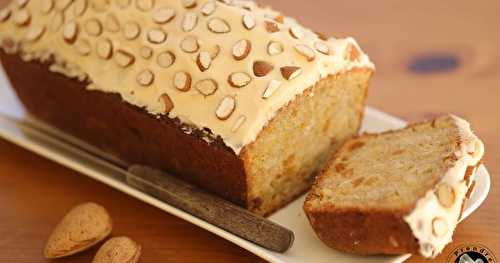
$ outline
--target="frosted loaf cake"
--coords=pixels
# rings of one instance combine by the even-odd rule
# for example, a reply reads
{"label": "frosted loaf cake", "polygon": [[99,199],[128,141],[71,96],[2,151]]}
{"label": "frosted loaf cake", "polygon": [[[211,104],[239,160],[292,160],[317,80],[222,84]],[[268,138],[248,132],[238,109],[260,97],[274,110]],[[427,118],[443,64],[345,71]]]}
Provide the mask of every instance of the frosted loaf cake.
{"label": "frosted loaf cake", "polygon": [[307,189],[314,171],[333,147],[358,131],[369,81],[374,67],[353,39],[327,39],[300,25],[294,20],[249,1],[160,0],[15,0],[0,11],[0,40],[2,44],[1,61],[19,97],[32,115],[125,160],[164,169],[260,214],[267,214],[282,206]]}

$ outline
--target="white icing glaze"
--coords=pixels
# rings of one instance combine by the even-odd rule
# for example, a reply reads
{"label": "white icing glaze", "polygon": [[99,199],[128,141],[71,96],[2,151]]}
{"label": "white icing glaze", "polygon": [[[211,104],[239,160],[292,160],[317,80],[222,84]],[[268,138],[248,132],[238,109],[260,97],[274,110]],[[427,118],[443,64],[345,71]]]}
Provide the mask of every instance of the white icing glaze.
{"label": "white icing glaze", "polygon": [[[436,188],[428,191],[423,198],[418,201],[413,211],[404,217],[404,219],[410,227],[414,235],[418,240],[420,248],[420,253],[425,257],[434,257],[441,252],[446,245],[451,241],[454,230],[458,222],[461,210],[462,202],[468,190],[469,186],[464,179],[464,175],[469,166],[476,166],[483,156],[484,150],[484,145],[473,133],[468,122],[458,117],[452,115],[460,137],[460,149],[454,154],[458,159],[452,167],[448,169],[440,181],[436,184]],[[439,200],[436,193],[442,184],[454,190],[454,199],[452,204],[448,207],[444,207]],[[469,180],[469,184],[473,181],[473,174]]]}
{"label": "white icing glaze", "polygon": [[[25,60],[46,60],[51,55],[56,59],[50,70],[81,80],[87,80],[93,84],[88,88],[119,94],[126,102],[146,109],[149,113],[157,116],[167,114],[199,129],[208,128],[238,154],[244,146],[254,141],[259,133],[279,110],[322,78],[356,68],[375,68],[352,38],[322,40],[312,31],[301,26],[294,20],[267,8],[261,8],[251,1],[233,0],[229,5],[218,1],[200,0],[195,7],[185,8],[182,0],[157,0],[148,12],[138,9],[135,4],[123,5],[123,1],[111,1],[106,5],[96,7],[93,0],[80,0],[78,16],[74,14],[74,2],[64,10],[42,7],[45,1],[30,1],[21,12],[30,14],[29,21],[21,25],[13,19],[20,10],[12,4],[6,7],[13,15],[0,21],[0,41],[11,40],[19,46]],[[235,109],[226,119],[217,118],[216,112],[221,100],[231,96],[235,101]],[[188,90],[178,90],[173,84],[175,74],[182,71],[191,74],[193,87]],[[236,72],[244,72],[253,77],[246,86],[240,88],[231,86],[227,77]],[[251,46],[248,55],[237,61],[232,54],[234,44],[243,39],[249,40]],[[194,88],[195,83],[204,79],[212,79],[219,85],[213,94],[204,95]],[[263,77],[255,77],[252,64],[258,60],[273,64],[273,70]],[[199,49],[192,53],[181,50],[181,42],[189,35],[198,38]],[[37,41],[26,41],[28,30],[35,25],[49,28]],[[210,55],[211,63],[208,69],[202,72],[197,64],[197,58],[200,53]],[[300,67],[300,75],[293,75],[293,79],[287,80],[282,75],[280,67]],[[272,56],[268,54],[268,46],[271,41],[277,41],[284,52]],[[85,28],[87,21],[99,21],[99,34],[90,34]],[[267,98],[261,98],[272,80],[281,82],[280,88],[274,90]],[[157,55],[168,51],[173,55],[166,69],[165,63],[158,64]],[[158,23],[156,11],[166,8],[176,11]],[[144,72],[152,72],[154,79],[147,78],[148,85],[138,85],[138,75]],[[76,37],[69,42],[63,38],[63,27],[71,22],[71,37]],[[272,34],[266,30],[265,21],[272,21],[281,30]],[[166,107],[162,99],[166,94],[172,103],[170,112],[165,112]],[[146,46],[152,49],[152,58],[141,55]],[[139,25],[139,31],[128,32],[130,23]],[[114,58],[115,54],[128,54],[133,57],[128,57]],[[108,25],[110,16],[117,18],[112,25]],[[218,18],[217,23],[209,24],[213,18]],[[247,23],[253,24],[248,29],[243,22]],[[147,32],[160,32],[154,36]]]}

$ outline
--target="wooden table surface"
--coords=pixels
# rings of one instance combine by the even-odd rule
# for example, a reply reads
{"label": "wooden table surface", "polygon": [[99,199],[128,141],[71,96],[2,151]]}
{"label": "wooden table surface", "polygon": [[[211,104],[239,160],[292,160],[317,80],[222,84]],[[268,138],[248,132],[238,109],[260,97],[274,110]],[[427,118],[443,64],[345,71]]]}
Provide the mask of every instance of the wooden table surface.
{"label": "wooden table surface", "polygon": [[[398,0],[364,1],[315,0],[311,1],[260,0],[265,4],[269,4],[315,29],[339,37],[354,36],[378,67],[369,96],[368,104],[375,107],[408,120],[417,120],[443,113],[451,112],[464,117],[471,121],[476,132],[486,143],[485,163],[492,177],[492,188],[487,200],[479,209],[457,228],[454,241],[437,260],[444,261],[450,249],[464,242],[478,242],[490,247],[500,258],[500,186],[496,181],[500,168],[500,0],[484,1],[402,1]],[[256,256],[210,233],[128,196],[7,142],[0,139],[0,258],[0,262],[47,262],[42,256],[42,248],[51,230],[65,212],[74,205],[86,201],[95,201],[107,207],[115,220],[114,235],[128,235],[143,245],[142,262],[208,262],[252,262],[261,261]],[[90,262],[96,250],[92,250],[57,262]],[[409,262],[421,262],[421,258],[413,257]],[[1,5],[7,0],[0,0]]]}

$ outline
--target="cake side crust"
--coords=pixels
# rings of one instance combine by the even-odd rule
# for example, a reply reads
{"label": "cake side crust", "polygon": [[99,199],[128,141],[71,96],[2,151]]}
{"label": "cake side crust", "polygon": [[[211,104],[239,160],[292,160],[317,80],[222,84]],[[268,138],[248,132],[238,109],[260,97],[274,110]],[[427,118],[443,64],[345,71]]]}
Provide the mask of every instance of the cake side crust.
{"label": "cake side crust", "polygon": [[0,59],[16,93],[29,112],[37,118],[85,141],[128,162],[147,165],[165,170],[239,205],[246,207],[246,178],[242,162],[220,139],[214,140],[206,134],[195,129],[189,130],[174,120],[164,116],[156,117],[137,107],[123,101],[119,95],[87,90],[85,83],[48,70],[48,65],[35,62],[25,62],[17,54],[6,54],[0,50]]}
{"label": "cake side crust", "polygon": [[387,254],[417,253],[419,248],[418,241],[414,238],[411,230],[407,224],[403,221],[402,217],[406,211],[363,211],[356,209],[338,209],[334,207],[328,207],[323,210],[305,208],[308,219],[316,234],[324,243],[330,247],[338,250],[362,255]]}

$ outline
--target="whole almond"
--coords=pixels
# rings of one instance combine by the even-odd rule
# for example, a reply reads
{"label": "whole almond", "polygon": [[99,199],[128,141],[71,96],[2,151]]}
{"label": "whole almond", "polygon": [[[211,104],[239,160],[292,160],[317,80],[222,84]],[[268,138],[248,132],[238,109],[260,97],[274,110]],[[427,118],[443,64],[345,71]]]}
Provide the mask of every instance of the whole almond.
{"label": "whole almond", "polygon": [[115,60],[120,67],[125,68],[129,66],[134,63],[135,59],[135,57],[130,53],[126,51],[122,50],[117,50],[116,53]]}
{"label": "whole almond", "polygon": [[201,13],[206,16],[208,16],[215,12],[216,8],[216,4],[214,0],[212,0],[207,2],[202,6],[201,11]]}
{"label": "whole almond", "polygon": [[267,62],[263,61],[255,61],[253,65],[254,76],[261,77],[265,76],[274,69],[274,66],[271,64]]}
{"label": "whole almond", "polygon": [[289,29],[289,33],[293,38],[300,39],[304,36],[304,34],[301,28],[297,27],[292,27]]}
{"label": "whole almond", "polygon": [[93,18],[85,22],[84,27],[86,33],[92,36],[96,37],[102,34],[102,25],[99,21],[99,20]]}
{"label": "whole almond", "polygon": [[350,43],[349,43],[346,48],[344,52],[344,59],[354,62],[355,61],[359,61],[361,54],[358,48],[354,44]]}
{"label": "whole almond", "polygon": [[13,19],[15,24],[20,27],[23,27],[29,25],[31,21],[31,15],[28,10],[22,9],[24,10],[20,10],[13,15]]}
{"label": "whole almond", "polygon": [[214,33],[220,34],[227,33],[231,31],[231,27],[230,26],[224,19],[218,18],[212,18],[207,22],[207,26],[210,31]]}
{"label": "whole almond", "polygon": [[168,94],[165,93],[161,95],[160,98],[164,103],[165,109],[164,111],[167,113],[169,113],[174,107],[174,106],[173,102]]}
{"label": "whole almond", "polygon": [[285,23],[284,22],[285,17],[284,16],[280,14],[280,15],[275,16],[274,19],[275,21],[281,24]]}
{"label": "whole almond", "polygon": [[277,55],[283,53],[284,49],[283,45],[279,42],[275,41],[271,41],[267,46],[267,51],[270,56],[271,56]]}
{"label": "whole almond", "polygon": [[197,1],[195,0],[182,0],[182,3],[183,7],[188,9],[193,8],[197,6]]}
{"label": "whole almond", "polygon": [[267,99],[272,96],[281,85],[282,83],[279,81],[275,80],[271,80],[268,85],[266,89],[262,95],[263,100],[264,99]]}
{"label": "whole almond", "polygon": [[174,9],[165,7],[155,11],[152,15],[152,18],[155,23],[160,24],[164,24],[169,22],[173,19],[174,19],[176,15],[176,11]]}
{"label": "whole almond", "polygon": [[222,100],[217,108],[215,113],[216,113],[217,118],[221,120],[225,120],[229,118],[235,110],[236,104],[235,98],[231,96],[227,96],[222,99]]}
{"label": "whole almond", "polygon": [[295,49],[296,51],[307,59],[307,61],[313,61],[315,58],[315,53],[313,49],[306,45],[302,44],[299,44],[295,46]]}
{"label": "whole almond", "polygon": [[12,13],[11,10],[7,9],[4,9],[0,10],[0,22],[4,22],[8,20],[6,19],[9,19]]}
{"label": "whole almond", "polygon": [[270,33],[274,33],[280,31],[279,27],[275,22],[269,21],[265,21],[264,24],[265,22],[265,27],[266,31]]}
{"label": "whole almond", "polygon": [[432,220],[432,232],[434,236],[439,237],[443,237],[448,231],[448,224],[446,220],[442,218],[438,217],[437,217]]}
{"label": "whole almond", "polygon": [[246,120],[246,116],[242,115],[241,116],[240,115],[234,124],[231,130],[233,132],[239,131],[237,130],[243,125]]}
{"label": "whole almond", "polygon": [[191,86],[192,79],[190,74],[186,72],[180,71],[182,72],[178,72],[175,74],[173,83],[175,88],[181,91],[185,91],[183,92],[190,90]]}
{"label": "whole almond", "polygon": [[197,38],[193,36],[187,36],[181,41],[180,46],[181,50],[182,50],[187,53],[193,53],[198,51],[199,47],[199,43]]}
{"label": "whole almond", "polygon": [[146,69],[142,71],[136,76],[136,80],[139,85],[144,87],[149,86],[154,82],[155,77],[154,73],[150,70],[148,69]]}
{"label": "whole almond", "polygon": [[63,29],[63,37],[66,42],[70,44],[73,44],[76,40],[79,30],[78,24],[74,22],[69,22],[71,23],[66,24]]}
{"label": "whole almond", "polygon": [[134,263],[138,262],[141,255],[141,246],[130,238],[122,236],[123,237],[114,237],[105,242],[98,251],[95,256],[92,263],[110,263],[114,262],[125,263]]}
{"label": "whole almond", "polygon": [[155,1],[153,0],[136,0],[136,7],[140,10],[145,12],[149,11],[153,9],[155,5]]}
{"label": "whole almond", "polygon": [[188,12],[184,15],[181,26],[183,30],[183,31],[188,32],[192,31],[196,26],[198,21],[198,18],[196,14],[192,12]]}
{"label": "whole almond", "polygon": [[83,56],[86,56],[90,54],[92,50],[91,51],[91,46],[88,40],[82,39],[78,39],[80,40],[77,40],[74,46],[74,47],[77,52],[78,53]]}
{"label": "whole almond", "polygon": [[209,96],[213,94],[217,91],[218,87],[218,85],[216,81],[212,79],[205,79],[198,81],[195,85],[195,89],[199,91],[202,95],[207,96]]}
{"label": "whole almond", "polygon": [[205,51],[209,53],[211,58],[212,58],[212,60],[216,58],[219,54],[221,50],[221,47],[219,45],[215,45],[208,47]]}
{"label": "whole almond", "polygon": [[249,30],[253,29],[255,27],[256,23],[254,17],[249,14],[245,14],[243,17],[242,21],[245,28]]}
{"label": "whole almond", "polygon": [[454,203],[456,198],[454,189],[450,186],[446,184],[441,184],[435,191],[435,193],[440,204],[445,208],[451,208]]}
{"label": "whole almond", "polygon": [[330,54],[330,49],[328,45],[325,43],[319,41],[314,43],[314,46],[317,51],[323,54],[328,55]]}
{"label": "whole almond", "polygon": [[41,38],[45,31],[45,27],[44,26],[37,25],[30,28],[25,37],[28,42],[33,42]]}
{"label": "whole almond", "polygon": [[232,87],[239,88],[246,86],[250,83],[252,79],[251,76],[244,72],[235,72],[231,74],[230,74],[228,78],[228,82]]}
{"label": "whole almond", "polygon": [[302,70],[300,67],[292,66],[284,66],[286,67],[281,67],[280,70],[282,74],[283,78],[287,79],[285,80],[290,80],[294,79],[299,76],[302,72]]}
{"label": "whole almond", "polygon": [[203,72],[207,70],[208,70],[212,63],[212,59],[209,53],[205,51],[203,51],[198,54],[196,62],[200,70]]}
{"label": "whole almond", "polygon": [[242,60],[246,58],[249,54],[251,50],[251,43],[249,40],[243,39],[241,40],[240,40],[233,45],[232,52],[233,57],[237,60]]}
{"label": "whole almond", "polygon": [[91,247],[105,238],[111,233],[112,227],[112,221],[110,216],[103,206],[93,203],[84,203],[73,208],[66,214],[53,231],[49,238],[45,247],[44,254],[45,258],[57,258],[72,255]]}

